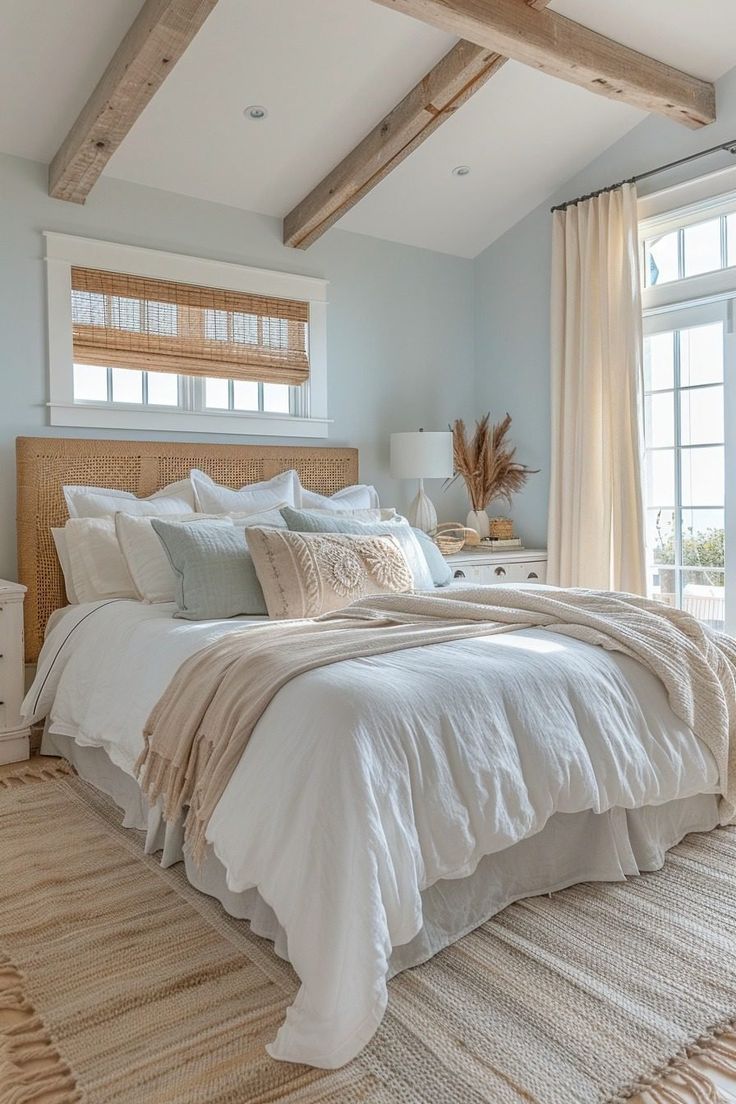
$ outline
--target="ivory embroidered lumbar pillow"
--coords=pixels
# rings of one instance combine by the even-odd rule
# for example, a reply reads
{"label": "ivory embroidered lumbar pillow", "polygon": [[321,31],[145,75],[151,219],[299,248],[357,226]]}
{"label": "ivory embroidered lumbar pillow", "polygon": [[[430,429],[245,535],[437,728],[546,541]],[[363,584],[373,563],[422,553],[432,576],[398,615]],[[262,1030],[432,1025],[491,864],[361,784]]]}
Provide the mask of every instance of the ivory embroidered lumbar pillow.
{"label": "ivory embroidered lumbar pillow", "polygon": [[312,617],[344,607],[365,594],[407,592],[413,589],[413,575],[398,540],[392,536],[365,536],[328,533],[302,533],[256,527],[248,530],[248,545],[263,592],[270,617],[279,619]]}

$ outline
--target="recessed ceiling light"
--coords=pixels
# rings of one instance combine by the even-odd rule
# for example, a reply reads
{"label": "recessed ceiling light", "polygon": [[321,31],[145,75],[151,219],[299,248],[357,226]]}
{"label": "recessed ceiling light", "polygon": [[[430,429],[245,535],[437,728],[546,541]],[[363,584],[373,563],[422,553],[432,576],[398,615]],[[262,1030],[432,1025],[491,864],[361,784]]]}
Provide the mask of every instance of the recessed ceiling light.
{"label": "recessed ceiling light", "polygon": [[244,109],[244,115],[249,119],[255,121],[261,121],[267,117],[268,113],[267,109],[260,105],[250,105]]}
{"label": "recessed ceiling light", "polygon": [[470,167],[466,165],[461,165],[452,169],[452,173],[453,175],[461,177],[469,175],[471,171]]}

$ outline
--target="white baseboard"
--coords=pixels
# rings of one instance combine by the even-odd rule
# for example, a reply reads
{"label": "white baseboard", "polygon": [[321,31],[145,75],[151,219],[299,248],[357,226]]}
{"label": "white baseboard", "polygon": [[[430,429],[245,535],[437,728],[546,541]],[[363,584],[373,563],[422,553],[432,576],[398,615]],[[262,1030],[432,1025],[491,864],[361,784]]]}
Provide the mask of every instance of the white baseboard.
{"label": "white baseboard", "polygon": [[30,729],[24,728],[0,734],[0,765],[23,761],[30,758]]}

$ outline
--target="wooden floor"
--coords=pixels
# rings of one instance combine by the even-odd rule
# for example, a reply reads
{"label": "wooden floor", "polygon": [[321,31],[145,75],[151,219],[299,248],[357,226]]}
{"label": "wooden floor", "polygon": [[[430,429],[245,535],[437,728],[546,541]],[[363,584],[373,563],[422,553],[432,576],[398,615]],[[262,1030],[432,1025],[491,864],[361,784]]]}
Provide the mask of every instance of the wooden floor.
{"label": "wooden floor", "polygon": [[[736,1104],[736,1079],[728,1078],[721,1074],[713,1074],[712,1078],[722,1093],[724,1104]],[[10,773],[17,768],[18,764],[0,765],[0,778]],[[54,762],[53,758],[37,754],[31,756],[30,762]],[[630,1104],[648,1104],[648,1095],[632,1098]],[[692,1097],[693,1104],[697,1104],[695,1097]]]}

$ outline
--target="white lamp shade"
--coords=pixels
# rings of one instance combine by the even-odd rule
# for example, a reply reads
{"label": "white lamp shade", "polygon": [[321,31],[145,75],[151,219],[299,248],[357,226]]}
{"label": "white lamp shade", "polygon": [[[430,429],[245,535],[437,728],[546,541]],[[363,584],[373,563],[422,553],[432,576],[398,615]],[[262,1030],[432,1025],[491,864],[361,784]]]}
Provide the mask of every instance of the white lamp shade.
{"label": "white lamp shade", "polygon": [[453,456],[452,435],[449,431],[439,432],[416,431],[390,434],[390,463],[392,477],[400,479],[442,479],[450,477],[453,473]]}

